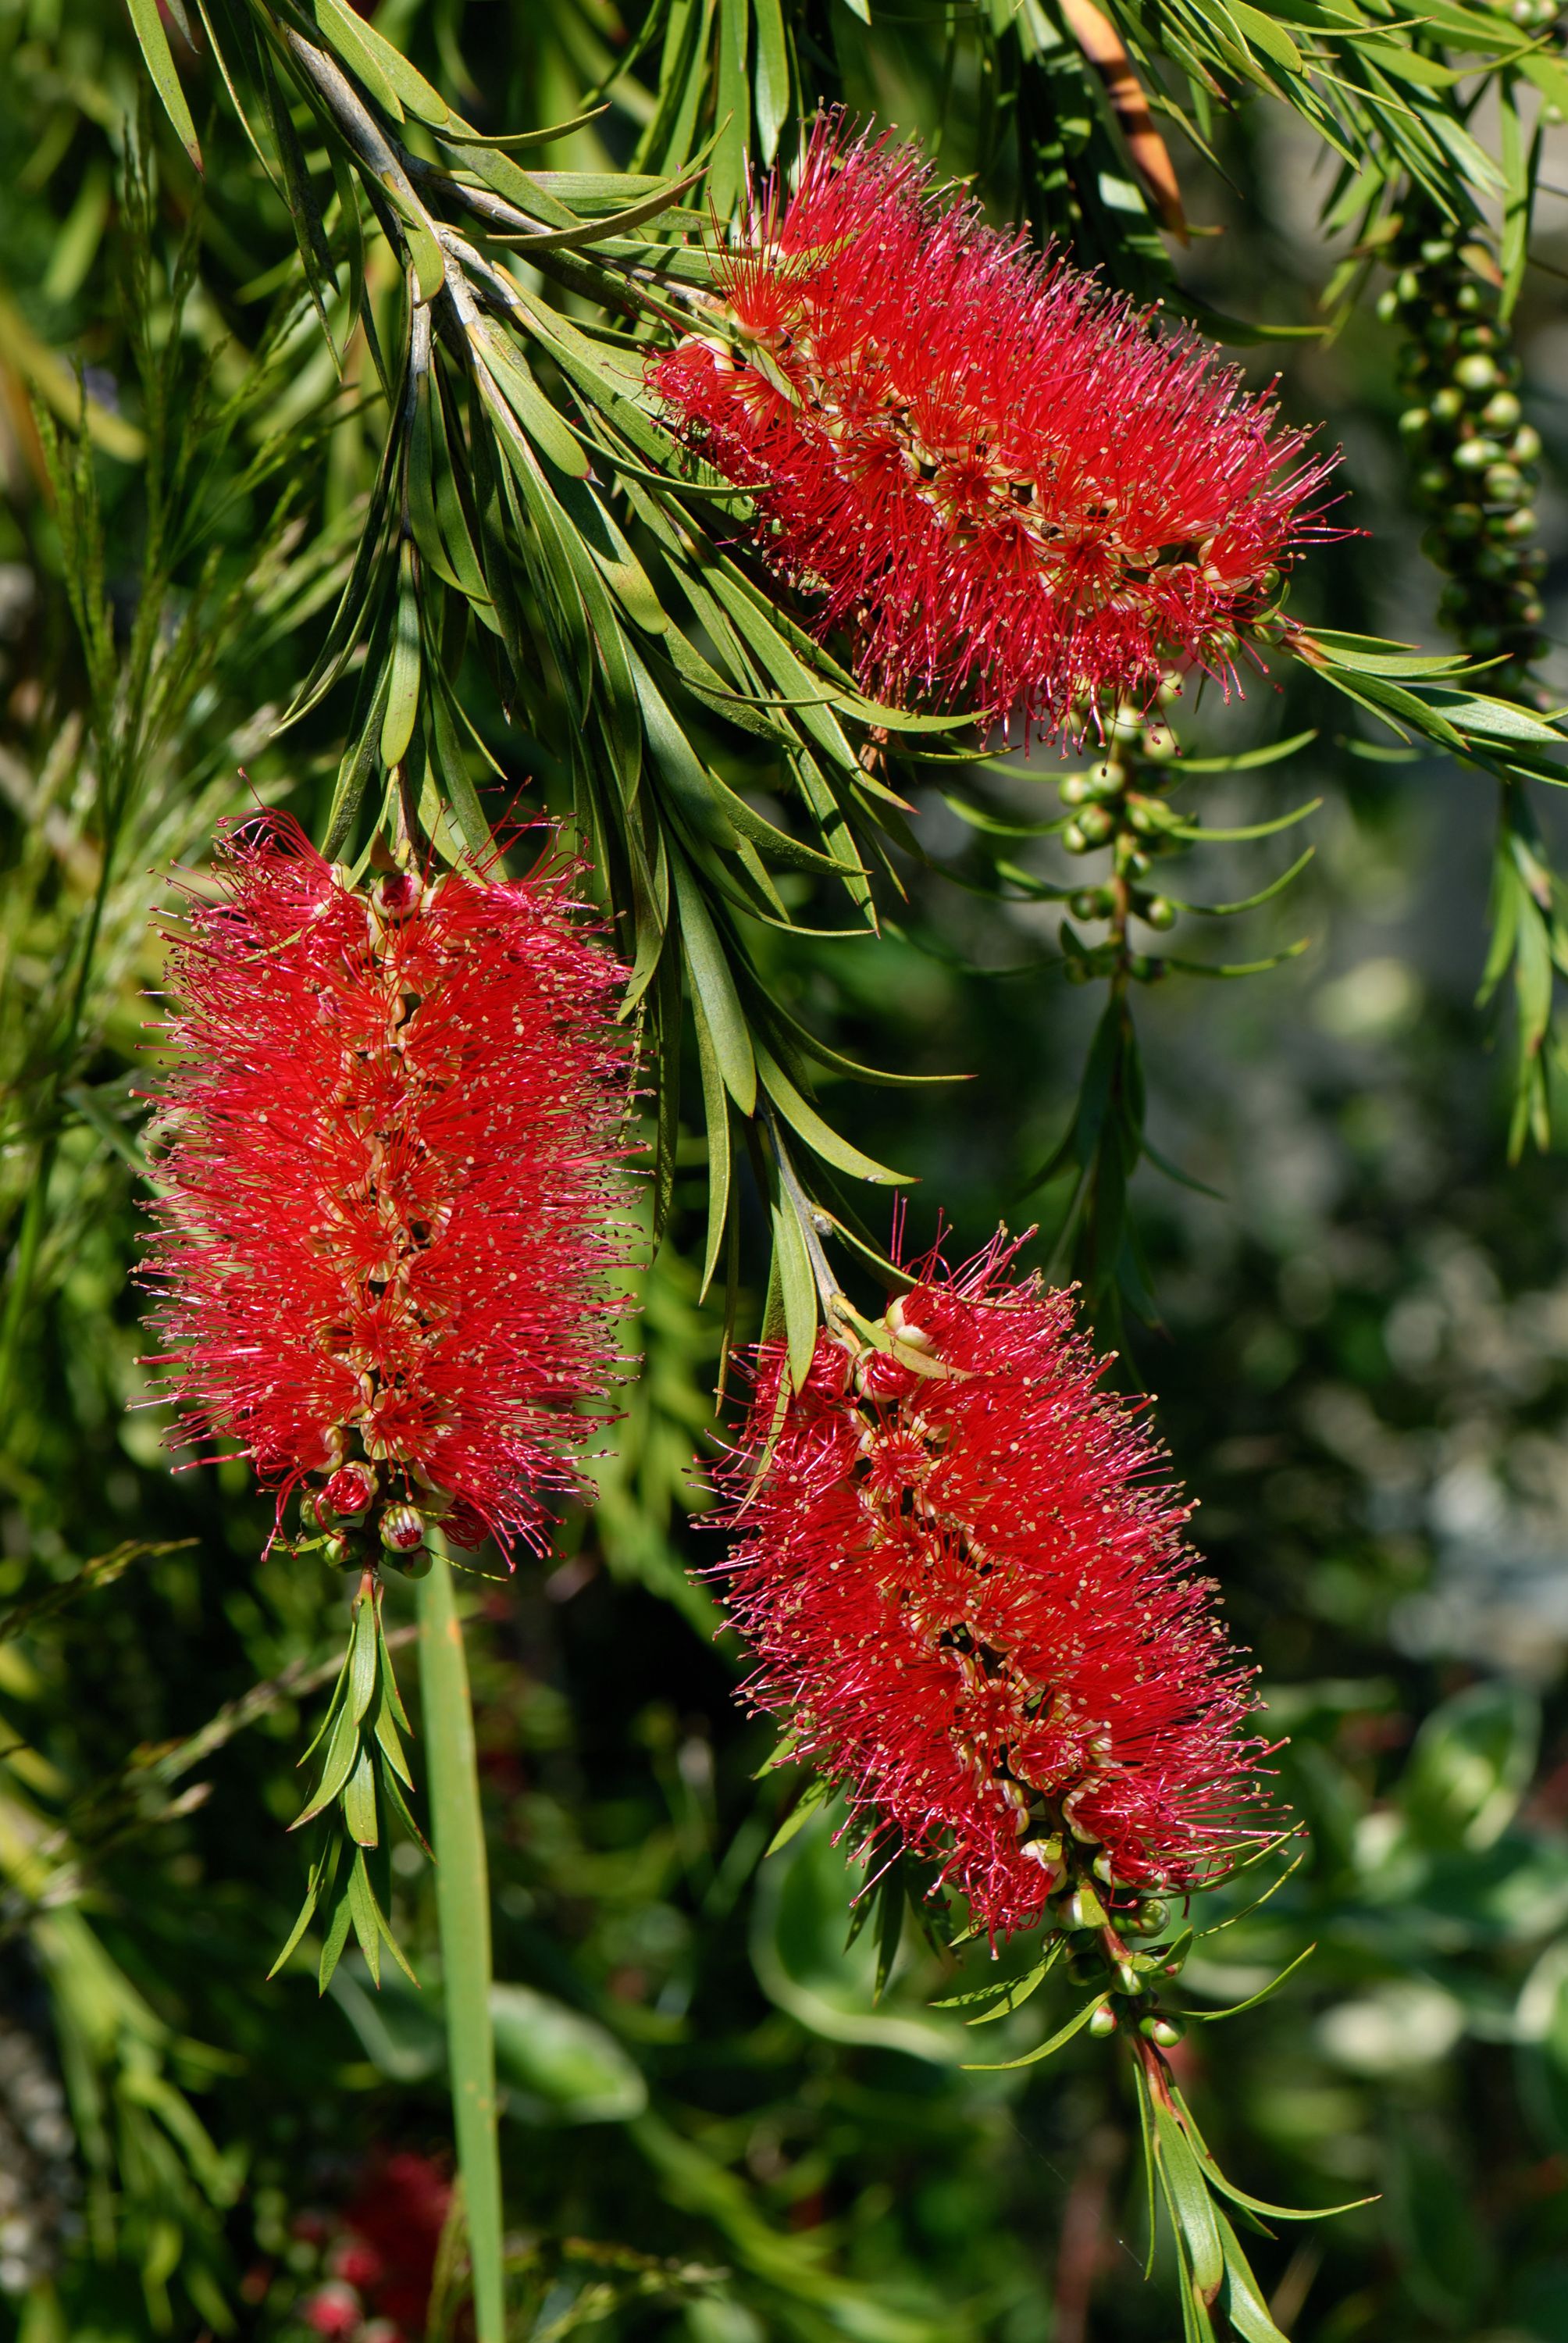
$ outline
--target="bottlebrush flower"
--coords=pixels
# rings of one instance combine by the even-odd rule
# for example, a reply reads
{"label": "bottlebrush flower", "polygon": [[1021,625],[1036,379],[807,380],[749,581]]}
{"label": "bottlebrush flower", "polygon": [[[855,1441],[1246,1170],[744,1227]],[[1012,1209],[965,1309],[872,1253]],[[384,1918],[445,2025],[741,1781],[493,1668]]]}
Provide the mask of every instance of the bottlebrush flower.
{"label": "bottlebrush flower", "polygon": [[1309,506],[1332,463],[1303,460],[1305,434],[1276,427],[1276,409],[1191,334],[1157,332],[1152,317],[1060,259],[987,227],[975,203],[945,203],[926,164],[887,139],[851,141],[832,119],[814,129],[792,196],[771,181],[739,248],[720,255],[717,279],[739,343],[690,336],[652,366],[649,381],[706,458],[755,498],[757,544],[779,576],[819,603],[818,632],[849,631],[862,686],[895,705],[924,700],[1056,734],[1119,699],[1147,705],[1168,669],[1198,666],[1232,680],[1237,647],[1279,603],[1281,578],[1304,538],[1324,531]]}
{"label": "bottlebrush flower", "polygon": [[1095,1869],[1127,1892],[1183,1891],[1223,1874],[1237,1837],[1263,1835],[1257,1767],[1265,1746],[1241,1729],[1256,1704],[1251,1669],[1231,1644],[1182,1533],[1191,1509],[1165,1475],[1165,1459],[1133,1404],[1109,1393],[1066,1293],[1009,1274],[1016,1246],[1000,1238],[954,1275],[933,1255],[886,1321],[903,1351],[860,1357],[823,1332],[805,1386],[778,1411],[786,1363],[779,1345],[761,1349],[748,1431],[726,1470],[727,1524],[739,1534],[725,1566],[730,1612],[759,1663],[747,1688],[755,1704],[789,1722],[794,1753],[847,1791],[856,1826],[887,1850],[900,1845],[934,1862],[993,1935],[1031,1926],[1074,1865],[1069,1840],[1101,1854]]}
{"label": "bottlebrush flower", "polygon": [[168,1146],[146,1279],[160,1295],[156,1316],[180,1441],[234,1440],[284,1503],[307,1483],[306,1523],[327,1530],[332,1559],[419,1565],[423,1520],[441,1515],[457,1543],[538,1538],[545,1493],[571,1483],[570,1452],[589,1429],[613,1374],[613,1320],[625,1306],[608,1282],[622,1251],[614,1198],[628,1070],[628,1041],[611,1022],[620,973],[573,920],[569,870],[542,863],[520,882],[488,882],[476,872],[388,873],[362,892],[320,857],[287,816],[248,820],[221,844],[216,902],[195,901],[171,955],[176,1063],[158,1119]]}

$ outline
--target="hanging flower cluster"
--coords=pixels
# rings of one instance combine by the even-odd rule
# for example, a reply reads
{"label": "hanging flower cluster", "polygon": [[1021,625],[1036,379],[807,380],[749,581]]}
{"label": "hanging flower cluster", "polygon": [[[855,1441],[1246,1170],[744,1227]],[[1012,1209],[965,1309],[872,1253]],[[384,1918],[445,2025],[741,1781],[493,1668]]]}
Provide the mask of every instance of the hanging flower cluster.
{"label": "hanging flower cluster", "polygon": [[1251,392],[1194,337],[1157,332],[1151,317],[1058,258],[985,226],[976,204],[944,202],[925,163],[886,139],[853,141],[830,119],[812,133],[792,196],[771,183],[739,248],[720,256],[718,279],[739,338],[687,337],[651,367],[649,381],[707,460],[756,498],[758,544],[779,576],[820,603],[819,631],[849,630],[862,686],[894,705],[924,700],[1056,734],[1120,699],[1148,705],[1168,669],[1198,666],[1231,679],[1238,648],[1279,606],[1282,574],[1307,536],[1323,533],[1310,507],[1332,463],[1303,460],[1305,434],[1278,427],[1271,398]]}
{"label": "hanging flower cluster", "polygon": [[759,1353],[750,1424],[727,1470],[728,1524],[739,1534],[723,1574],[733,1618],[758,1657],[750,1698],[790,1725],[793,1752],[845,1791],[865,1835],[931,1859],[993,1936],[1034,1926],[1052,1895],[1082,1871],[1134,1897],[1197,1887],[1228,1869],[1238,1838],[1264,1835],[1259,1743],[1242,1730],[1256,1704],[1251,1668],[1231,1644],[1182,1534],[1191,1509],[1164,1477],[1164,1458],[1131,1403],[1108,1393],[1067,1293],[1009,1274],[1016,1246],[1000,1239],[956,1274],[933,1257],[886,1317],[893,1349],[859,1354],[823,1332],[803,1388],[787,1396],[780,1345]]}
{"label": "hanging flower cluster", "polygon": [[219,850],[217,900],[193,900],[185,940],[173,940],[171,1040],[178,1054],[159,1119],[166,1141],[147,1280],[159,1293],[160,1358],[184,1442],[235,1441],[284,1503],[303,1488],[307,1527],[327,1532],[329,1556],[347,1567],[382,1558],[419,1571],[429,1519],[458,1544],[538,1538],[546,1493],[571,1483],[570,1453],[590,1428],[615,1372],[616,1171],[627,1101],[628,1044],[612,1022],[620,973],[574,922],[569,871],[543,863],[519,883],[490,882],[475,871],[387,872],[362,891],[322,859],[286,816],[246,821]]}

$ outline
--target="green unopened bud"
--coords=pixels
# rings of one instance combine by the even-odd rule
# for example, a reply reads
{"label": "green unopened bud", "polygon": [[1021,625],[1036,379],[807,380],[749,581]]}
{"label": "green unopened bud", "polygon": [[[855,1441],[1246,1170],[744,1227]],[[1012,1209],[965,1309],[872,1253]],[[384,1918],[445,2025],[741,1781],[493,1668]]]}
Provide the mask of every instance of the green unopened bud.
{"label": "green unopened bud", "polygon": [[1166,964],[1162,959],[1144,954],[1133,954],[1128,963],[1130,975],[1138,982],[1151,983],[1161,980],[1166,973]]}
{"label": "green unopened bud", "polygon": [[1060,834],[1060,842],[1064,850],[1070,854],[1079,855],[1091,851],[1093,843],[1086,834],[1080,821],[1075,819],[1067,824]]}
{"label": "green unopened bud", "polygon": [[1173,2047],[1183,2039],[1185,2028],[1180,2020],[1161,2013],[1151,2013],[1139,2019],[1139,2032],[1162,2048]]}
{"label": "green unopened bud", "polygon": [[1496,442],[1480,435],[1461,442],[1454,450],[1452,460],[1455,469],[1465,474],[1479,473],[1502,460],[1503,451]]}
{"label": "green unopened bud", "polygon": [[1070,908],[1074,917],[1081,920],[1102,919],[1109,915],[1112,908],[1112,898],[1108,889],[1081,889],[1070,899]]}
{"label": "green unopened bud", "polygon": [[1515,432],[1509,445],[1509,455],[1513,462],[1520,465],[1531,465],[1538,462],[1543,451],[1543,443],[1540,434],[1533,426],[1525,424]]}
{"label": "green unopened bud", "polygon": [[1098,1949],[1070,1955],[1066,1964],[1066,1971],[1069,1981],[1077,1986],[1091,1986],[1105,1979],[1107,1966],[1105,1960]]}
{"label": "green unopened bud", "polygon": [[345,1571],[362,1568],[365,1563],[365,1550],[359,1543],[340,1533],[333,1533],[327,1537],[323,1549],[324,1558],[330,1567]]}
{"label": "green unopened bud", "polygon": [[1070,1931],[1081,1931],[1103,1927],[1107,1924],[1105,1909],[1096,1893],[1090,1887],[1079,1887],[1070,1892],[1063,1900],[1060,1908],[1062,1926]]}
{"label": "green unopened bud", "polygon": [[1116,828],[1115,818],[1107,807],[1098,804],[1090,804],[1078,817],[1076,826],[1091,849],[1108,843]]}
{"label": "green unopened bud", "polygon": [[1170,1915],[1169,1906],[1163,1899],[1155,1897],[1142,1900],[1133,1912],[1129,1924],[1134,1933],[1142,1936],[1152,1936],[1160,1932],[1167,1924]]}
{"label": "green unopened bud", "polygon": [[1464,411],[1465,404],[1462,392],[1452,385],[1445,385],[1434,393],[1430,404],[1430,411],[1434,422],[1443,426],[1451,426],[1458,422]]}
{"label": "green unopened bud", "polygon": [[401,1574],[412,1580],[419,1580],[428,1575],[434,1564],[434,1554],[423,1545],[411,1551],[400,1551],[389,1553],[387,1557],[388,1564]]}
{"label": "green unopened bud", "polygon": [[1408,442],[1418,445],[1424,440],[1430,432],[1432,417],[1431,410],[1422,405],[1406,408],[1399,417],[1398,427],[1401,435]]}
{"label": "green unopened bud", "polygon": [[1124,1959],[1112,1963],[1111,1969],[1115,1991],[1124,1996],[1135,1996],[1143,1991],[1143,1979],[1134,1964],[1130,1960]]}
{"label": "green unopened bud", "polygon": [[1537,516],[1533,508],[1525,507],[1493,516],[1488,522],[1488,532],[1512,542],[1533,537],[1538,527]]}
{"label": "green unopened bud", "polygon": [[1059,784],[1059,794],[1062,803],[1071,808],[1077,808],[1089,802],[1093,793],[1088,774],[1075,772],[1065,777]]}
{"label": "green unopened bud", "polygon": [[1401,305],[1398,293],[1392,287],[1380,294],[1375,304],[1375,314],[1382,322],[1392,323],[1398,317]]}
{"label": "green unopened bud", "polygon": [[1119,2020],[1113,2006],[1107,2003],[1102,2003],[1094,2010],[1088,2022],[1088,2031],[1094,2038],[1107,2038],[1118,2031]]}
{"label": "green unopened bud", "polygon": [[1517,396],[1510,390],[1498,390],[1482,407],[1479,418],[1487,430],[1493,433],[1506,433],[1514,429],[1522,420],[1522,407]]}
{"label": "green unopened bud", "polygon": [[1167,931],[1176,925],[1178,915],[1177,907],[1166,898],[1157,895],[1141,899],[1137,907],[1138,916],[1150,926],[1160,931]]}

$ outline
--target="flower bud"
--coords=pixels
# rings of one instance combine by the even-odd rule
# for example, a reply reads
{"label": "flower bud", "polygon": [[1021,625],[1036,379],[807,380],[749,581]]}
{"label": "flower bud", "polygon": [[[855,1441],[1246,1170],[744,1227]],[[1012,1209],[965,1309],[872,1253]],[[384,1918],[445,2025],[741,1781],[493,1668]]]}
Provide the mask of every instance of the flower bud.
{"label": "flower bud", "polygon": [[397,1503],[385,1508],[380,1517],[379,1533],[383,1545],[396,1554],[412,1554],[423,1544],[425,1534],[425,1521],[417,1508],[406,1503]]}
{"label": "flower bud", "polygon": [[1119,2021],[1116,2010],[1108,2003],[1102,2003],[1093,2012],[1088,2022],[1088,2032],[1096,2038],[1108,2038],[1118,2030]]}
{"label": "flower bud", "polygon": [[350,1464],[342,1467],[331,1476],[321,1494],[326,1503],[337,1516],[353,1517],[365,1513],[377,1492],[375,1476],[363,1465]]}

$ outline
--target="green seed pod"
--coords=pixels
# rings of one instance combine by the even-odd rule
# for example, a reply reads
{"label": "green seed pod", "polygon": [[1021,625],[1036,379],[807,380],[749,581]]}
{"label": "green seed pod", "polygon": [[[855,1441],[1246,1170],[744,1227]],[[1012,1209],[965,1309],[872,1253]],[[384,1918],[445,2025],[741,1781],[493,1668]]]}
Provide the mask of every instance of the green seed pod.
{"label": "green seed pod", "polygon": [[1461,357],[1453,368],[1453,381],[1463,392],[1475,393],[1493,390],[1499,382],[1499,373],[1493,358],[1483,353],[1476,353]]}
{"label": "green seed pod", "polygon": [[1141,899],[1136,906],[1138,917],[1158,931],[1165,932],[1175,926],[1178,916],[1176,906],[1164,897],[1156,895]]}
{"label": "green seed pod", "polygon": [[1483,484],[1485,496],[1489,503],[1516,508],[1527,503],[1531,493],[1530,486],[1517,467],[1508,462],[1501,462],[1489,467],[1485,471]]}
{"label": "green seed pod", "polygon": [[1480,421],[1488,431],[1495,433],[1510,433],[1521,422],[1522,409],[1520,402],[1514,392],[1500,388],[1486,403],[1480,412]]}
{"label": "green seed pod", "polygon": [[1094,2038],[1106,2038],[1113,2035],[1118,2029],[1119,2021],[1115,2010],[1107,2003],[1097,2007],[1088,2021],[1088,2031]]}

